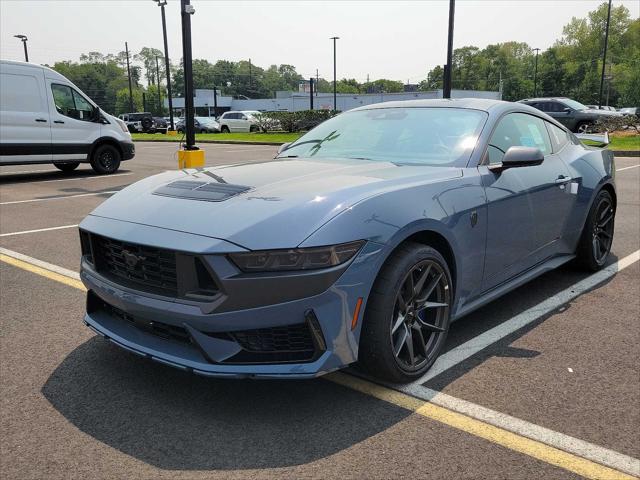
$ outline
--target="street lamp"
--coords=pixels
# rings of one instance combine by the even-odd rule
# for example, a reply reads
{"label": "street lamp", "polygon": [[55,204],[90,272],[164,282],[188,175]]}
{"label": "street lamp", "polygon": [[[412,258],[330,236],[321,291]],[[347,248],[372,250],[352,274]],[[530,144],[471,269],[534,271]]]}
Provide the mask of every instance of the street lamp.
{"label": "street lamp", "polygon": [[167,86],[167,92],[169,109],[170,123],[170,130],[175,131],[174,121],[172,99],[172,94],[170,78],[170,63],[168,50],[167,33],[166,28],[165,7],[167,3],[167,0],[154,0],[161,8],[161,14],[163,31],[164,47],[164,52]]}
{"label": "street lamp", "polygon": [[452,79],[452,63],[453,41],[455,6],[455,0],[449,0],[449,16],[448,31],[447,54],[447,62],[443,74],[444,74],[443,81],[443,98],[451,99]]}
{"label": "street lamp", "polygon": [[537,97],[537,81],[538,61],[538,54],[540,50],[539,48],[532,49],[536,51],[535,60],[534,79],[534,97]]}
{"label": "street lamp", "polygon": [[341,37],[334,36],[336,37],[330,37],[331,40],[333,40],[333,71],[334,75],[333,84],[334,109],[334,111],[337,111],[337,90],[336,67],[336,40],[340,38]]}
{"label": "street lamp", "polygon": [[156,71],[157,87],[157,91],[159,115],[162,115],[161,94],[160,91],[160,84],[159,65],[158,60],[159,56],[155,56],[156,64]]}
{"label": "street lamp", "polygon": [[28,38],[24,35],[14,35],[14,37],[19,39],[22,41],[24,50],[25,62],[29,62],[28,56],[27,43]]}
{"label": "street lamp", "polygon": [[608,42],[609,30],[611,14],[612,0],[609,0],[608,5],[608,13],[605,32],[604,46],[603,57],[602,69],[600,85],[599,93],[598,108],[602,107],[603,87],[604,81]]}

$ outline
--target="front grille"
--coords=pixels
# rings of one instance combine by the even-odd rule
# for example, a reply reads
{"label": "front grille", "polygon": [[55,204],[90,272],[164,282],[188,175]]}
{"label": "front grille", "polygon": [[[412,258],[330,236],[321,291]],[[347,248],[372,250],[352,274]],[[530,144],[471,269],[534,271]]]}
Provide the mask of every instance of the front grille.
{"label": "front grille", "polygon": [[176,263],[176,255],[173,251],[125,242],[92,234],[92,244],[95,264],[97,271],[116,282],[132,288],[148,292],[176,297],[178,293]]}
{"label": "front grille", "polygon": [[144,320],[133,316],[117,308],[105,303],[105,311],[113,316],[125,321],[140,329],[148,332],[154,335],[168,340],[172,340],[184,343],[190,343],[192,339],[185,328],[160,322]]}
{"label": "front grille", "polygon": [[232,332],[230,334],[245,350],[253,352],[280,352],[287,351],[291,352],[310,351],[314,350],[312,338],[306,324],[298,324],[296,325],[284,326]]}

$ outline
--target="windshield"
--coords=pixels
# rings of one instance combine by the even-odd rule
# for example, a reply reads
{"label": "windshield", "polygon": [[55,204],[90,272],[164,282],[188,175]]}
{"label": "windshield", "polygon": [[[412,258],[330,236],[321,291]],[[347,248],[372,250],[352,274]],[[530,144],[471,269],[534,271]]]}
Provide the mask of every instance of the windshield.
{"label": "windshield", "polygon": [[571,99],[562,99],[562,103],[571,108],[574,110],[584,110],[588,108],[584,105],[579,102],[576,101]]}
{"label": "windshield", "polygon": [[381,108],[376,109],[347,112],[326,121],[304,135],[281,152],[278,157],[335,158],[387,161],[403,164],[432,165],[466,165],[487,116],[485,112],[475,110],[454,108]]}

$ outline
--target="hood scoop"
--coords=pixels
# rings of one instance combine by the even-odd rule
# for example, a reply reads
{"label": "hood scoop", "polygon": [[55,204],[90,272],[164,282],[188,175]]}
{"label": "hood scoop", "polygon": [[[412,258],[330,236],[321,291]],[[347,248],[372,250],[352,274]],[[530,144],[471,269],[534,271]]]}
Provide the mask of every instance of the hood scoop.
{"label": "hood scoop", "polygon": [[155,195],[196,200],[215,202],[220,202],[245,192],[249,191],[252,187],[224,183],[183,180],[179,180],[158,188],[152,193]]}

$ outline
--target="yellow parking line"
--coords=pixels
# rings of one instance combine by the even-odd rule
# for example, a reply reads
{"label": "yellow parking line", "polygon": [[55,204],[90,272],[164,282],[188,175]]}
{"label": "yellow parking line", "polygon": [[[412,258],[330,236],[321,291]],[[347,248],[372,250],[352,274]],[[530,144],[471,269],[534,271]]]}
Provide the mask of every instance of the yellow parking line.
{"label": "yellow parking line", "polygon": [[[519,435],[484,422],[402,393],[347,374],[337,372],[323,377],[327,380],[411,411],[417,414],[509,449],[526,455],[593,480],[624,480],[637,478],[545,444]],[[0,261],[83,291],[87,290],[80,281],[0,253]]]}
{"label": "yellow parking line", "polygon": [[588,460],[486,423],[402,393],[344,373],[332,373],[324,378],[341,385],[406,409],[420,415],[518,452],[575,473],[589,479],[599,480],[614,479],[635,479],[635,477]]}
{"label": "yellow parking line", "polygon": [[1,261],[16,267],[36,274],[83,291],[86,291],[86,289],[81,281],[69,277],[26,262],[0,253],[0,261]]}

